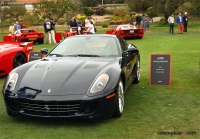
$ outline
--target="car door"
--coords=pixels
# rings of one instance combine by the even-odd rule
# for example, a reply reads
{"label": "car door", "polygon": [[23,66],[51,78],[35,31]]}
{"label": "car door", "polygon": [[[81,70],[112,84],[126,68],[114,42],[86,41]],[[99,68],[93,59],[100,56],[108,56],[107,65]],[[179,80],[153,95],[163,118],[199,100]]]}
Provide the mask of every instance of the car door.
{"label": "car door", "polygon": [[127,84],[130,80],[132,80],[131,76],[132,74],[132,70],[134,65],[133,65],[135,54],[131,52],[128,51],[128,47],[130,46],[132,45],[130,45],[123,39],[119,37],[118,38],[121,46],[122,52],[122,69],[124,70],[126,78],[126,80]]}

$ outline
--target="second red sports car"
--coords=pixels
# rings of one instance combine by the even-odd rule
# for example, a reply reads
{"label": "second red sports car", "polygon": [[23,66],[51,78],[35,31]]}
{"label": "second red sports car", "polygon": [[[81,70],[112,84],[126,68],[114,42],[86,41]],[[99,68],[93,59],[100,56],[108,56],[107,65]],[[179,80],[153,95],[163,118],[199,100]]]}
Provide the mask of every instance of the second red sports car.
{"label": "second red sports car", "polygon": [[[71,36],[77,35],[78,33],[77,32],[77,28],[75,27],[71,27],[73,28],[66,30],[68,31],[64,31],[63,36],[65,38]],[[86,28],[83,28],[83,32],[84,34],[88,34],[88,32]]]}
{"label": "second red sports car", "polygon": [[123,24],[125,25],[120,25],[115,29],[110,30],[106,31],[106,34],[113,34],[117,35],[122,38],[126,39],[130,38],[128,39],[133,38],[137,38],[141,39],[144,35],[144,32],[142,28],[137,28],[133,25],[127,24]]}
{"label": "second red sports car", "polygon": [[10,36],[10,40],[8,39],[3,41],[21,42],[38,42],[39,44],[43,44],[44,42],[44,33],[38,32],[37,30],[29,29],[21,29],[16,31],[15,30],[14,34],[10,34],[7,36]]}
{"label": "second red sports car", "polygon": [[33,49],[33,43],[31,42],[0,42],[0,76],[6,75],[13,69],[29,61],[29,54]]}

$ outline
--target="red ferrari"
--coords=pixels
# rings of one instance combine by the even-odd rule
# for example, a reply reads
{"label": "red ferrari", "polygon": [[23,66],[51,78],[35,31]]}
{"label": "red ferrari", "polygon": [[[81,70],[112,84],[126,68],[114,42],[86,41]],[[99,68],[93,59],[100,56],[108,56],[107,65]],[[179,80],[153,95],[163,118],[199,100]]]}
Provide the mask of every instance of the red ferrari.
{"label": "red ferrari", "polygon": [[[64,38],[71,36],[77,35],[77,28],[76,27],[72,27],[72,28],[64,32],[63,35]],[[88,32],[86,28],[83,28],[83,32],[84,34],[88,34]]]}
{"label": "red ferrari", "polygon": [[31,42],[0,42],[0,76],[6,75],[13,69],[29,61],[29,54],[33,49],[33,43]]}
{"label": "red ferrari", "polygon": [[10,34],[7,36],[11,36],[9,37],[11,38],[5,41],[20,42],[38,42],[39,44],[43,44],[44,42],[44,33],[38,32],[37,30],[29,29],[22,29],[15,31],[14,34]]}
{"label": "red ferrari", "polygon": [[115,29],[110,30],[106,31],[106,34],[113,34],[117,35],[122,38],[126,39],[137,38],[142,39],[142,38],[144,35],[143,29],[141,28],[137,28],[133,25],[127,24],[123,24],[125,25],[120,25]]}

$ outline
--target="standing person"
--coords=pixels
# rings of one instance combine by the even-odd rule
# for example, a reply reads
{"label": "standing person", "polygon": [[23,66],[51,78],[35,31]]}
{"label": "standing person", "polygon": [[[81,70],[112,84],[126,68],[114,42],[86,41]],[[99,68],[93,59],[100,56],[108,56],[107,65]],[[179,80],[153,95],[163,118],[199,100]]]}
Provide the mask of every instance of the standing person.
{"label": "standing person", "polygon": [[9,30],[9,34],[14,34],[15,29],[14,28],[14,22],[10,25]]}
{"label": "standing person", "polygon": [[151,19],[147,14],[144,20],[144,21],[146,25],[146,32],[151,32],[150,29],[150,23]]}
{"label": "standing person", "polygon": [[53,18],[50,18],[50,22],[52,26],[52,28],[54,31],[55,32],[56,32],[54,20],[53,22]]}
{"label": "standing person", "polygon": [[[55,24],[52,18],[50,18],[51,29],[50,34],[51,32],[51,36],[53,40],[54,44],[56,44],[55,35]],[[50,40],[50,42],[51,42],[51,41]]]}
{"label": "standing person", "polygon": [[77,18],[75,16],[74,21],[74,26],[76,29],[77,34],[78,33],[78,29],[79,23]]}
{"label": "standing person", "polygon": [[70,32],[72,32],[72,28],[75,27],[74,21],[75,17],[72,17],[70,21],[69,20],[69,24]]}
{"label": "standing person", "polygon": [[48,23],[48,18],[47,20],[46,18],[43,24],[45,35],[46,44],[49,44],[49,38],[48,31],[46,25],[47,21]]}
{"label": "standing person", "polygon": [[74,21],[75,17],[72,17],[69,23],[70,27],[70,28],[75,27]]}
{"label": "standing person", "polygon": [[183,17],[183,22],[184,28],[183,32],[187,32],[188,19],[188,16],[186,11]]}
{"label": "standing person", "polygon": [[136,26],[137,28],[141,28],[141,23],[142,19],[140,15],[138,14],[137,13],[136,20]]}
{"label": "standing person", "polygon": [[176,18],[176,22],[178,26],[178,34],[183,34],[183,32],[182,28],[183,24],[182,25],[183,20],[180,12]]}
{"label": "standing person", "polygon": [[15,31],[21,29],[21,26],[17,20],[16,23],[14,26]]}
{"label": "standing person", "polygon": [[46,23],[46,27],[48,32],[49,40],[49,44],[51,44],[51,39],[53,39],[53,43],[56,44],[55,35],[55,33],[52,27],[52,25],[50,21],[48,20]]}
{"label": "standing person", "polygon": [[82,23],[80,22],[79,21],[78,29],[78,33],[77,34],[79,35],[84,34],[83,31]]}
{"label": "standing person", "polygon": [[[75,17],[72,17],[70,21],[70,32],[74,31],[73,30],[73,28],[77,28],[78,26],[77,20],[78,21]],[[77,32],[77,29],[76,30]]]}
{"label": "standing person", "polygon": [[146,17],[144,13],[142,16],[142,26],[144,33],[146,30],[146,23],[145,19]]}
{"label": "standing person", "polygon": [[175,15],[171,14],[168,19],[168,22],[170,26],[169,32],[172,34],[174,34],[174,16]]}
{"label": "standing person", "polygon": [[90,24],[89,17],[86,17],[85,22],[85,27],[88,28]]}
{"label": "standing person", "polygon": [[90,22],[90,23],[88,27],[88,30],[86,30],[90,33],[88,34],[95,34],[94,25],[92,21],[92,20],[91,16],[89,20]]}
{"label": "standing person", "polygon": [[74,21],[74,26],[77,27],[78,27],[79,20],[78,22],[78,20],[75,16]]}

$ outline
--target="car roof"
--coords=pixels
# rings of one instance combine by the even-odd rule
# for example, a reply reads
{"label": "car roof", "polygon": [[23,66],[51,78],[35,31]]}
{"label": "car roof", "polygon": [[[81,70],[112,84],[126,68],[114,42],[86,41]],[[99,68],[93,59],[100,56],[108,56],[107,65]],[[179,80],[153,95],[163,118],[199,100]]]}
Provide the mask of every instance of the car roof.
{"label": "car roof", "polygon": [[134,25],[128,24],[122,24],[124,25],[120,25],[116,28],[127,29],[131,29],[135,27]]}
{"label": "car roof", "polygon": [[107,37],[116,38],[117,40],[117,36],[116,35],[108,34],[82,34],[84,35],[80,35],[70,36],[66,38],[80,37],[90,37],[88,36],[95,37]]}
{"label": "car roof", "polygon": [[96,36],[101,37],[110,37],[117,38],[116,35],[108,34],[86,34],[84,35],[77,35],[68,37],[68,38],[75,37],[84,37],[82,36],[86,37],[90,36],[91,37],[98,37]]}

